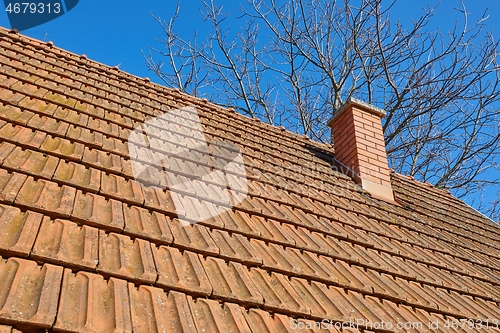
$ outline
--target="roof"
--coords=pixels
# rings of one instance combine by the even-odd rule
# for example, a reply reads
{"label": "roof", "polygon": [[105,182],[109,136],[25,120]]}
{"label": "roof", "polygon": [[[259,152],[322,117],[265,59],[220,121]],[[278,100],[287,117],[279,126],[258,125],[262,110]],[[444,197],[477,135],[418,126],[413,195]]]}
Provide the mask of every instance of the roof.
{"label": "roof", "polygon": [[[391,204],[371,197],[348,177],[332,169],[332,147],[246,117],[212,103],[164,87],[44,43],[1,28],[0,43],[0,332],[56,330],[67,332],[359,332],[462,332],[458,319],[471,319],[472,331],[499,331],[495,326],[500,317],[500,228],[447,192],[393,172],[391,177],[396,203]],[[246,168],[247,194],[242,201],[218,215],[184,226],[175,208],[172,189],[144,185],[135,178],[127,140],[134,128],[156,117],[182,107],[195,107],[207,142],[222,140],[238,145]],[[193,204],[185,207],[194,214],[202,208],[197,194],[185,189],[181,196]],[[176,161],[185,167],[170,172],[179,178],[187,167],[197,168],[196,162],[179,154]],[[177,128],[181,139],[190,127]]]}

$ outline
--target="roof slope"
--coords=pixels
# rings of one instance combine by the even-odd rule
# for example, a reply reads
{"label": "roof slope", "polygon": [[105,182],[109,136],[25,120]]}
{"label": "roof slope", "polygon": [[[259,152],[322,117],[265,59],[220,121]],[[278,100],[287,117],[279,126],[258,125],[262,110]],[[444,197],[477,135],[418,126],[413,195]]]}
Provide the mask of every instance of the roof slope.
{"label": "roof slope", "polygon": [[[460,328],[445,327],[454,320],[466,318],[477,320],[472,331],[498,331],[495,326],[500,317],[500,228],[448,193],[395,173],[391,174],[397,205],[371,198],[349,178],[333,170],[329,162],[334,153],[330,147],[232,112],[216,105],[149,82],[41,42],[0,29],[0,332],[51,330],[81,332],[290,332],[326,319],[338,324],[313,330],[339,332],[339,323],[357,322],[356,328],[344,328],[342,332],[398,331],[396,323],[406,323],[406,332],[463,332]],[[126,139],[136,125],[181,106],[196,106],[207,140],[220,139],[237,143],[244,157],[248,182],[248,195],[243,202],[219,216],[183,228],[178,220],[169,190],[143,186],[134,179]],[[191,209],[200,209],[196,199],[187,189],[183,196],[193,196]],[[178,161],[196,168],[191,161]]]}

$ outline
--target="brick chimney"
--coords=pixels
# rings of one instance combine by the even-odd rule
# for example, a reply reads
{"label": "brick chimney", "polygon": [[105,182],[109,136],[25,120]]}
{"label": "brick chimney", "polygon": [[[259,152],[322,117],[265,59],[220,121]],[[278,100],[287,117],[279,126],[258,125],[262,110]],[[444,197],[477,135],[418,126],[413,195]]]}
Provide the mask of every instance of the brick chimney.
{"label": "brick chimney", "polygon": [[388,165],[384,138],[381,120],[386,114],[384,110],[358,100],[351,98],[342,107],[337,110],[328,122],[328,126],[332,127],[332,137],[334,142],[335,158],[340,163],[340,167],[368,192],[374,197],[394,203],[394,198],[390,180],[390,173]]}

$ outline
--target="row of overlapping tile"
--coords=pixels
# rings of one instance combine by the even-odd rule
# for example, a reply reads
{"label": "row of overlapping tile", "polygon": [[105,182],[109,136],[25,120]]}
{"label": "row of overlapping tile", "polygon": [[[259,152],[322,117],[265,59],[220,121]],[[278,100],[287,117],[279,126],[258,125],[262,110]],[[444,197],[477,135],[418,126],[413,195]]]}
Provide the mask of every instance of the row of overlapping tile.
{"label": "row of overlapping tile", "polygon": [[[451,227],[455,234],[466,234],[468,238],[473,240],[478,237],[481,241],[478,243],[488,244],[488,241],[482,240],[493,240],[498,239],[497,226],[492,223],[484,223],[485,216],[470,208],[463,202],[450,195],[449,192],[432,188],[432,184],[426,184],[416,181],[410,177],[406,177],[398,174],[393,181],[396,192],[397,191],[400,202],[407,207],[423,216],[431,217],[436,223],[432,225],[447,231]],[[432,195],[425,194],[420,197],[415,194],[423,191],[424,193],[432,191]],[[479,228],[470,227],[471,224],[479,226]],[[459,223],[464,220],[468,223]]]}
{"label": "row of overlapping tile", "polygon": [[[128,237],[116,234],[106,235],[101,229],[100,234],[100,251],[97,250],[97,229],[83,227],[79,233],[74,231],[81,229],[71,222],[59,220],[54,223],[47,220],[41,224],[39,233],[40,239],[30,252],[30,243],[23,244],[23,240],[34,240],[34,236],[28,237],[29,231],[36,232],[38,228],[33,226],[32,218],[26,218],[26,225],[20,230],[15,228],[23,218],[14,218],[13,207],[4,221],[4,230],[14,230],[14,235],[4,235],[8,241],[4,250],[18,249],[16,254],[24,254],[31,253],[35,259],[62,263],[66,266],[76,266],[80,269],[94,269],[99,262],[103,264],[96,270],[106,275],[113,275],[149,283],[156,280],[151,253],[150,246],[139,239],[132,243]],[[385,281],[373,271],[367,280],[362,270],[338,261],[334,261],[327,257],[322,257],[315,263],[315,253],[292,251],[270,244],[270,249],[262,242],[254,240],[249,241],[242,237],[231,236],[224,232],[215,230],[210,232],[219,245],[219,249],[202,226],[193,226],[194,231],[189,228],[182,228],[178,225],[177,231],[173,232],[177,241],[173,243],[181,248],[191,249],[214,255],[224,252],[222,256],[241,261],[246,264],[259,265],[259,257],[266,259],[263,268],[322,281],[327,281],[342,286],[397,299],[403,301],[398,288],[406,289],[398,280],[390,286],[391,279]],[[125,213],[125,218],[117,219],[128,221],[133,225],[142,220],[155,220],[147,217],[148,212],[132,206],[133,213]],[[163,221],[163,232],[158,235],[166,245],[173,240],[169,231],[176,223],[175,219],[169,222]],[[96,219],[85,217],[81,220],[88,223],[106,223],[113,218],[105,218],[101,217]],[[374,281],[385,283],[389,288],[373,291]],[[360,255],[357,259],[348,254],[355,262],[367,257],[373,261],[376,251],[368,256]],[[348,243],[343,244],[329,243],[339,246],[335,251],[347,251]],[[148,230],[140,229],[134,234],[153,236]],[[104,257],[109,252],[108,261],[96,257],[98,252]],[[68,250],[68,245],[75,246],[80,243],[80,248]],[[236,255],[238,247],[246,249],[242,254]],[[197,287],[189,291],[196,294],[201,289]],[[127,232],[138,228],[133,226],[125,228]],[[431,305],[446,311],[438,300],[439,305]],[[162,230],[161,223],[155,221],[158,230]],[[68,238],[68,234],[78,234],[77,238]],[[252,258],[251,253],[259,253],[260,256]],[[130,262],[122,261],[118,258],[129,258]],[[124,273],[135,271],[139,276]],[[182,234],[188,232],[197,234],[195,236]],[[156,220],[160,220],[162,215],[156,214]],[[22,244],[25,247],[24,251],[19,250]],[[394,258],[386,261],[394,264]],[[295,255],[295,260],[290,257],[290,253]],[[223,249],[221,245],[226,243],[227,247]],[[76,210],[82,205],[74,205]],[[389,269],[390,273],[394,273],[395,269]],[[238,299],[244,302],[245,296]],[[54,209],[47,207],[49,213]],[[163,254],[156,257],[168,257]],[[305,254],[306,259],[299,259]],[[436,299],[443,297],[438,294]],[[441,281],[440,276],[435,281]],[[231,281],[230,285],[238,282]],[[209,289],[202,288],[208,293]],[[231,218],[233,222],[238,218]],[[460,288],[466,284],[456,286]],[[43,243],[46,248],[40,247]],[[247,216],[246,221],[251,221]]]}
{"label": "row of overlapping tile", "polygon": [[[493,303],[465,297],[412,283],[411,287],[405,285],[401,279],[392,280],[388,275],[354,266],[306,251],[307,263],[301,261],[299,252],[295,251],[295,258],[282,273],[268,262],[259,266],[264,243],[253,240],[247,245],[242,238],[219,231],[201,231],[199,226],[178,228],[184,232],[199,232],[209,245],[202,247],[230,254],[231,261],[176,248],[176,233],[169,237],[174,244],[161,246],[139,238],[132,240],[125,235],[110,233],[63,219],[53,220],[37,212],[23,212],[14,207],[1,205],[1,230],[11,230],[13,234],[7,236],[0,253],[11,258],[0,261],[0,280],[4,283],[0,297],[0,321],[29,327],[54,328],[66,331],[87,331],[106,332],[114,330],[144,332],[159,330],[164,325],[175,326],[174,332],[193,331],[208,327],[208,331],[246,331],[245,326],[265,325],[254,332],[277,331],[271,326],[282,320],[281,325],[290,324],[291,317],[304,317],[318,321],[325,319],[345,323],[355,321],[367,327],[374,323],[390,323],[431,322],[431,317],[444,318],[412,307],[430,310],[437,306],[442,311],[492,323],[498,314]],[[46,264],[41,265],[18,257],[26,257]],[[261,309],[275,313],[274,320]],[[188,249],[201,248],[199,241]],[[296,273],[291,276],[284,275],[293,269]],[[280,248],[275,247],[270,253],[280,252]],[[218,302],[205,297],[224,302],[222,309]],[[165,227],[171,226],[176,221],[170,221]],[[236,257],[248,266],[236,262]],[[452,301],[459,296],[461,303]]]}
{"label": "row of overlapping tile", "polygon": [[[138,183],[127,178],[131,177],[130,165],[125,158],[114,155],[107,155],[105,151],[90,148],[82,143],[92,144],[96,141],[89,139],[85,140],[80,138],[80,143],[56,136],[56,131],[41,132],[47,128],[33,126],[30,128],[15,124],[20,121],[16,116],[22,113],[28,127],[32,118],[36,124],[40,116],[26,112],[21,112],[6,106],[1,116],[13,123],[2,122],[0,132],[5,140],[11,140],[12,143],[4,143],[4,168],[25,171],[30,175],[40,178],[52,179],[60,184],[72,185],[86,192],[99,192],[107,197],[123,200],[128,203],[142,205],[146,199],[153,208],[175,215],[174,209],[165,209],[168,199],[159,192],[143,194]],[[246,207],[250,213],[273,217],[279,220],[290,221],[283,213],[289,205],[306,211],[318,206],[308,199],[303,200],[296,194],[292,199],[287,193],[291,191],[277,190],[273,187],[264,187],[258,182],[249,181],[250,193],[255,200],[248,200],[248,203],[255,203],[259,206]],[[362,221],[353,221],[353,213],[346,219],[339,215],[345,207],[345,201],[334,202],[338,211],[332,210],[326,205],[332,196],[325,197],[324,193],[315,190],[314,196],[317,202],[322,199],[323,209],[317,209],[313,212],[328,219],[334,219],[372,232],[384,234],[395,239],[394,231],[384,232],[384,223],[378,223],[374,226]],[[406,235],[397,238],[404,242],[432,248],[433,241],[423,242],[422,234],[435,237],[434,230],[417,229],[413,226],[414,237],[406,231]],[[443,239],[461,246],[468,245],[470,250],[477,251],[476,244],[471,242],[473,235],[468,239],[455,239],[456,234]],[[473,260],[487,267],[499,267],[494,263],[488,263],[492,259],[485,256],[477,257]],[[170,171],[182,173],[181,161],[173,163],[174,159],[170,159],[170,165],[175,167]],[[367,206],[361,213],[372,219],[373,210]],[[295,184],[297,194],[302,194],[301,184]],[[494,247],[494,243],[485,238],[484,243]],[[470,253],[460,256],[465,260],[470,260]],[[449,231],[443,230],[439,237],[443,237]],[[407,227],[400,224],[401,218],[395,224],[401,227]],[[269,211],[269,207],[278,207],[273,211]],[[443,251],[453,256],[453,251]],[[82,160],[85,165],[74,163]],[[259,197],[268,200],[264,204]],[[40,152],[19,147],[36,149]],[[313,190],[304,188],[305,193]],[[66,124],[59,121],[58,126]],[[362,204],[358,203],[355,207],[359,208]],[[153,201],[147,199],[155,196]],[[288,205],[279,205],[284,202]],[[112,174],[114,170],[118,175]],[[37,127],[38,131],[32,132]],[[63,158],[59,163],[59,157]]]}
{"label": "row of overlapping tile", "polygon": [[[118,142],[115,140],[108,140],[105,142],[107,142],[106,146],[108,147],[112,147],[110,151],[113,151],[113,149],[118,149],[118,153],[122,152],[122,156],[126,155],[127,154],[123,142]],[[125,122],[128,125],[133,124],[133,121],[126,117],[121,117],[121,115],[120,114],[122,126]],[[122,127],[121,129],[121,133],[120,138],[123,140],[125,136],[123,134],[127,135],[127,131],[124,131]],[[248,145],[250,141],[251,143],[251,138],[245,138],[245,145]],[[266,162],[270,159],[269,152],[270,151],[266,151]],[[139,115],[140,114],[136,112],[133,116],[140,119],[143,119],[137,115]],[[111,113],[109,111],[105,113],[101,108],[102,113],[106,115],[110,115]],[[303,165],[307,165],[305,158],[301,163]],[[300,173],[295,172],[293,176],[298,177],[296,176],[300,176]],[[315,166],[317,169],[318,162],[319,161],[315,160]],[[116,118],[116,116],[108,116],[108,121],[109,119],[110,118]],[[39,106],[35,99],[34,103],[37,107]],[[82,135],[84,135],[89,132],[88,131],[89,130],[85,131]],[[105,134],[110,135],[109,138],[113,138],[112,137],[109,132]],[[218,120],[217,118],[217,123],[220,123],[220,116]],[[63,113],[69,113],[66,109],[65,112],[63,110]],[[90,128],[94,130],[94,128],[91,124]],[[102,116],[102,115],[97,114],[96,117]],[[269,142],[273,143],[273,140],[269,140]],[[235,128],[240,127],[242,126],[235,126]],[[101,121],[102,123],[106,123],[105,121]],[[28,100],[25,102],[29,102],[29,98]],[[91,112],[90,115],[94,115]],[[89,119],[94,119],[95,121],[94,117]],[[280,172],[276,172],[277,175]],[[130,174],[124,176],[130,176]],[[103,125],[98,125],[101,126],[105,126]],[[94,109],[91,111],[95,111]],[[109,128],[109,124],[108,122],[108,126]],[[117,148],[115,147],[119,147],[119,149]],[[262,164],[260,160],[259,162]],[[103,116],[104,117],[106,118],[106,116]],[[312,166],[311,169],[309,170],[312,170]],[[99,138],[96,139],[99,140]],[[96,154],[95,151],[94,154]],[[495,239],[494,236],[493,239]],[[91,141],[93,140],[88,140]],[[278,162],[277,165],[279,164]],[[282,185],[285,186],[287,185]]]}
{"label": "row of overlapping tile", "polygon": [[[48,129],[49,134],[56,136],[67,132],[68,140],[61,139],[57,137],[50,137],[44,138],[43,146],[52,147],[56,147],[60,151],[51,151],[55,154],[63,154],[66,153],[69,159],[79,160],[83,153],[83,161],[89,163],[94,162],[94,166],[107,167],[112,169],[104,169],[113,172],[121,173],[125,179],[132,177],[130,167],[125,158],[127,151],[124,142],[110,136],[105,136],[104,143],[100,143],[103,139],[102,133],[96,132],[90,133],[89,129],[77,127],[66,123],[56,122],[50,118],[38,115],[33,120],[28,126],[35,128]],[[45,134],[41,133],[33,135],[32,131],[10,125],[5,128],[6,136],[18,136],[22,137],[24,132],[29,137],[24,140],[35,140],[35,144]],[[37,108],[39,105],[39,100],[32,98],[25,98],[18,102],[21,107],[28,107],[22,102],[34,104]],[[18,116],[14,110],[10,110],[8,115],[11,119]],[[262,166],[262,161],[248,163],[250,158],[248,156],[245,161],[251,166],[260,163]],[[299,187],[299,194],[309,193],[308,189],[304,189]],[[301,177],[306,178],[299,172],[295,172],[291,177]],[[23,112],[19,112],[26,120],[29,116],[29,113]],[[115,151],[117,155],[107,155],[106,152]],[[125,134],[128,132],[121,127],[121,133]],[[66,110],[61,112],[66,115],[70,112]],[[96,146],[104,150],[91,149]],[[245,152],[252,157],[251,150]],[[20,91],[31,90],[24,87]],[[344,202],[340,202],[340,206],[346,206]],[[266,156],[265,160],[269,161],[269,156]],[[81,142],[87,144],[85,148]],[[16,118],[14,121],[22,121]],[[296,183],[291,185],[297,187]],[[59,128],[52,128],[57,125]],[[28,143],[21,142],[24,144],[29,145]],[[273,174],[279,174],[279,171]],[[71,140],[75,140],[72,144]],[[65,152],[60,152],[61,149]],[[491,243],[487,246],[492,246]],[[57,109],[56,112],[61,110]]]}
{"label": "row of overlapping tile", "polygon": [[[276,142],[278,135],[266,138],[261,125],[245,121],[248,133],[240,130],[244,126],[236,124],[230,125],[219,116],[206,126],[208,134],[225,138],[229,136],[235,141],[239,140],[254,179],[275,185],[263,187],[259,181],[250,182],[252,199],[247,201],[248,206],[239,207],[233,214],[241,215],[241,209],[251,214],[246,217],[224,216],[205,223],[210,229],[200,226],[182,229],[186,234],[190,230],[205,230],[210,236],[203,235],[197,240],[216,239],[221,245],[228,235],[223,229],[231,231],[229,244],[233,242],[247,243],[268,262],[260,264],[258,259],[240,255],[229,245],[225,251],[221,248],[193,240],[191,234],[183,244],[182,236],[172,237],[158,224],[154,233],[142,226],[131,226],[125,223],[127,210],[142,218],[129,218],[129,221],[152,221],[163,213],[171,216],[176,215],[166,196],[167,192],[142,193],[143,189],[132,181],[130,167],[127,163],[128,152],[122,144],[134,122],[147,119],[138,112],[132,113],[113,102],[113,95],[98,98],[102,110],[74,100],[75,104],[67,97],[79,93],[60,91],[56,93],[44,92],[28,84],[13,88],[17,82],[10,78],[26,78],[22,69],[10,69],[3,73],[12,73],[3,83],[10,88],[20,92],[1,97],[10,104],[4,108],[5,122],[2,134],[9,142],[4,143],[6,154],[15,154],[3,160],[11,161],[11,157],[17,157],[18,162],[4,162],[3,168],[13,171],[18,164],[21,173],[5,173],[3,178],[6,185],[21,184],[17,189],[6,186],[4,202],[45,213],[53,218],[61,217],[57,222],[51,221],[53,228],[61,230],[69,221],[61,222],[63,218],[101,228],[97,241],[87,241],[86,231],[84,244],[108,244],[114,251],[113,259],[127,257],[116,244],[125,239],[132,243],[129,237],[111,233],[124,231],[128,236],[137,237],[133,243],[142,261],[148,247],[147,240],[152,240],[156,245],[173,243],[172,248],[185,249],[211,256],[218,256],[231,260],[227,266],[241,263],[248,267],[257,265],[249,271],[262,269],[286,276],[292,276],[316,283],[327,283],[332,288],[343,287],[364,294],[373,294],[378,297],[396,300],[422,308],[422,304],[414,304],[411,295],[400,298],[397,291],[390,292],[391,287],[383,287],[377,291],[352,282],[357,273],[365,280],[369,274],[363,273],[362,268],[370,268],[377,276],[373,281],[368,277],[367,286],[376,285],[375,281],[383,281],[379,276],[394,276],[384,283],[411,283],[403,280],[422,281],[433,288],[446,281],[444,289],[455,290],[453,297],[473,301],[472,295],[484,297],[487,305],[494,309],[498,307],[494,293],[498,291],[498,285],[487,285],[477,288],[476,282],[485,281],[496,283],[494,272],[483,269],[496,266],[485,258],[473,258],[483,264],[471,271],[464,262],[470,261],[470,252],[460,255],[462,259],[461,265],[452,266],[457,263],[455,249],[441,248],[442,244],[437,244],[432,231],[425,222],[418,221],[420,227],[416,228],[415,214],[407,214],[398,209],[379,211],[387,222],[385,228],[370,222],[367,217],[380,219],[379,215],[373,216],[374,203],[356,193],[350,184],[338,174],[329,174],[325,168],[329,165],[319,159],[314,159],[314,164],[310,165],[311,153],[306,153],[297,141],[289,138],[274,153],[258,142]],[[309,167],[288,177],[267,179],[262,171],[269,170],[266,163],[276,155],[283,159],[274,161],[273,168],[287,161],[292,167],[299,162]],[[115,276],[137,282],[137,277],[125,274],[128,270],[126,263],[109,263],[108,269],[82,265],[79,269],[96,270],[106,276]],[[314,256],[322,255],[327,261],[340,265],[334,273],[321,274],[321,269],[310,268],[307,262],[316,264]],[[299,194],[330,195],[334,193],[339,194],[339,183],[345,190],[341,193],[352,201],[337,199],[333,202],[333,197],[313,201]],[[440,275],[435,279],[420,276],[427,266],[421,267],[418,262],[425,263],[436,269]],[[459,313],[441,301],[427,308],[444,313]],[[415,261],[414,246],[401,250],[400,245],[414,243],[422,247],[421,258]],[[464,288],[454,280],[460,275],[472,276]],[[397,236],[394,226],[404,230],[401,243],[388,240]],[[49,262],[64,263],[65,255],[58,254],[63,260],[41,256]],[[215,294],[215,298],[228,299],[245,304],[245,300]],[[64,199],[54,204],[45,199],[49,194]],[[400,268],[395,265],[396,259],[412,268]],[[54,86],[51,80],[45,80],[44,85],[53,85],[52,89],[61,90],[59,85]],[[319,179],[329,182],[330,186],[326,188],[318,183]],[[375,256],[386,256],[387,260],[381,259],[376,263],[372,262]],[[16,191],[24,190],[32,198],[27,197],[21,192],[18,200]],[[408,230],[416,230],[415,237],[407,237]],[[380,243],[379,233],[388,237],[385,242]],[[302,314],[289,309],[278,308],[283,312]],[[340,283],[331,277],[344,277],[346,281]],[[431,238],[423,244],[421,237],[426,234]],[[440,252],[429,252],[424,249],[436,247]],[[90,91],[87,86],[76,85],[75,88]],[[203,116],[213,119],[213,114],[204,111]],[[111,90],[112,83],[98,89]],[[49,98],[52,103],[59,103],[59,107],[45,103]],[[32,75],[38,75],[43,67],[39,67]],[[283,196],[289,192],[295,194],[293,198]],[[322,239],[326,232],[330,245]],[[54,122],[53,118],[64,119],[66,122]],[[336,209],[332,209],[324,204],[333,203]],[[175,218],[165,226],[172,228]],[[23,93],[37,98],[25,99]],[[150,113],[154,115],[159,106],[155,106]],[[464,293],[472,296],[457,296],[457,292]],[[449,274],[448,279],[442,278],[441,274]],[[144,101],[151,104],[155,97]],[[127,90],[133,89],[133,85],[126,85]],[[311,170],[318,172],[311,178]],[[365,209],[359,209],[360,203],[365,205]],[[350,212],[342,212],[346,208],[352,208]],[[196,295],[196,291],[192,288],[188,291]],[[96,90],[95,97],[103,93]],[[2,62],[2,69],[9,63]],[[95,168],[83,169],[82,165]],[[33,115],[29,114],[26,110],[33,110]],[[154,212],[146,210],[136,205],[140,205]],[[341,221],[346,224],[337,223],[335,228],[335,221]],[[32,256],[38,250],[34,246]],[[324,267],[326,263],[322,263],[316,267]],[[61,71],[54,66],[53,72]],[[250,138],[257,133],[258,139]],[[237,116],[229,119],[239,121]],[[154,279],[152,272],[148,281]],[[444,256],[436,259],[437,253]],[[93,230],[84,226],[82,230]],[[360,214],[361,219],[351,212]],[[454,241],[448,237],[445,242]],[[120,109],[122,114],[113,112]],[[67,110],[62,105],[71,106]],[[84,127],[92,128],[94,132],[90,131]],[[142,104],[139,109],[148,107]],[[151,255],[148,260],[151,268]],[[48,155],[43,156],[37,150]],[[27,176],[36,176],[36,180]],[[305,265],[296,260],[305,261]],[[488,290],[494,291],[488,296]],[[259,222],[262,227],[255,227]],[[270,210],[273,205],[278,208]],[[222,123],[224,130],[219,129]],[[294,149],[285,148],[291,145]],[[28,68],[25,63],[22,68]],[[273,174],[280,174],[279,170]],[[19,109],[13,108],[15,104]]]}
{"label": "row of overlapping tile", "polygon": [[[133,205],[139,205],[175,216],[175,210],[172,205],[167,192],[152,188],[141,188],[140,184],[117,176],[103,174],[97,169],[84,169],[81,165],[63,160],[28,149],[24,150],[8,142],[3,142],[3,166],[9,169],[27,172],[31,177],[22,174],[2,172],[6,184],[13,182],[21,192],[15,203],[20,206],[35,209],[46,209],[53,215],[68,218],[73,209],[73,205],[80,207],[90,202],[97,215],[105,205],[121,209],[122,203],[117,200]],[[305,226],[304,223],[310,214],[269,200],[265,202],[257,196],[247,202],[254,204],[241,207],[251,214],[267,216],[282,222],[293,223],[294,219],[299,221],[298,225],[309,229],[328,233],[341,238],[411,259],[413,249],[387,250],[388,246],[381,243],[378,234],[395,237],[396,229],[383,222],[378,222],[366,231],[359,228],[362,224],[365,228],[372,223],[369,219],[361,219],[355,215],[340,210],[321,213],[319,217],[330,219],[338,212],[344,213],[334,217],[346,223],[345,225],[328,222],[318,223],[311,221]],[[405,233],[397,238],[404,243],[413,243],[425,248],[425,239],[422,235]],[[296,202],[295,207],[304,209],[315,206],[308,198],[304,204],[297,204],[301,199],[295,196],[297,200],[291,199],[286,202]],[[83,216],[73,215],[73,219],[85,221],[98,219],[93,216],[94,212],[86,212]],[[110,218],[107,227],[111,230],[118,231],[123,229],[123,225]],[[262,192],[272,196],[273,188],[262,188]],[[4,202],[13,203],[15,199],[5,196]],[[475,256],[474,260],[483,261],[488,263],[488,259]],[[470,253],[462,253],[463,260],[469,259]],[[423,263],[436,265],[436,260],[428,260]],[[41,179],[35,180],[32,176],[50,179],[56,182]],[[256,182],[248,182],[252,186],[261,186]],[[43,202],[48,198],[47,193],[50,193],[50,203]],[[276,242],[278,238],[273,235],[270,240]],[[475,277],[484,277],[484,275],[471,273]],[[447,253],[453,255],[454,250],[448,250]],[[82,177],[88,181],[79,183]],[[446,263],[437,266],[447,267]],[[89,186],[80,186],[85,182]],[[285,193],[280,193],[282,200]],[[215,227],[226,227],[220,224]],[[91,193],[99,191],[99,195]],[[275,207],[270,212],[269,207]],[[265,214],[262,209],[268,209]],[[290,246],[290,241],[284,243]],[[52,158],[52,162],[46,163]],[[446,262],[445,258],[440,262]],[[491,263],[492,268],[496,264]],[[249,236],[260,236],[254,234]]]}

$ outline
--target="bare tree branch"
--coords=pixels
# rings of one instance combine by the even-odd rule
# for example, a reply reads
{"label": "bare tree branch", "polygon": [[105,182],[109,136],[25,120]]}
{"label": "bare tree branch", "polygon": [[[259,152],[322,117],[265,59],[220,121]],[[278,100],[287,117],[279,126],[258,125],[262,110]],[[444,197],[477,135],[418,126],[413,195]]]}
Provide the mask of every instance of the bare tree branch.
{"label": "bare tree branch", "polygon": [[[152,48],[145,57],[147,65],[168,85],[199,96],[203,96],[275,125],[282,125],[298,133],[305,133],[317,140],[328,142],[330,130],[324,125],[335,110],[351,95],[386,109],[388,114],[383,123],[390,165],[397,171],[451,190],[460,198],[486,191],[499,184],[499,179],[492,179],[493,170],[499,170],[500,138],[500,68],[498,64],[499,42],[483,28],[488,16],[486,11],[473,23],[462,0],[460,8],[456,8],[457,23],[447,31],[428,29],[437,7],[426,8],[419,17],[408,24],[391,21],[391,12],[397,0],[362,0],[355,2],[344,0],[289,0],[249,0],[241,6],[241,17],[247,23],[236,30],[230,26],[234,19],[212,0],[203,0],[202,14],[210,30],[203,41],[181,39],[173,26],[180,13],[179,2],[172,18],[167,23],[156,17],[165,35],[157,41],[165,48]],[[491,216],[499,216],[498,200],[491,200]],[[158,54],[165,62],[155,60]]]}

